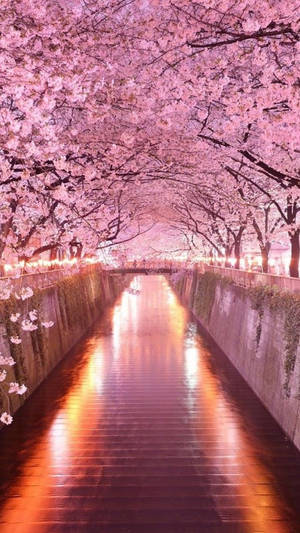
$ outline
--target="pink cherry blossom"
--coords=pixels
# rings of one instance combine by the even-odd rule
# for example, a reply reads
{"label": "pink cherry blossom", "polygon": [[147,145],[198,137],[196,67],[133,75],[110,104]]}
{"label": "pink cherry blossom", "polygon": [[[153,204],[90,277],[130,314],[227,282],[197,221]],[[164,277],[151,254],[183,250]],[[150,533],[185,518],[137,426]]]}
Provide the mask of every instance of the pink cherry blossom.
{"label": "pink cherry blossom", "polygon": [[22,342],[20,338],[21,337],[16,336],[12,336],[11,335],[10,340],[12,343],[17,345],[21,343]]}
{"label": "pink cherry blossom", "polygon": [[42,322],[42,325],[46,328],[51,328],[54,324],[54,322],[52,321],[44,321],[46,322]]}
{"label": "pink cherry blossom", "polygon": [[[294,0],[241,0],[207,0],[203,2],[153,0],[119,3],[116,10],[111,3],[53,0],[43,3],[34,0],[3,1],[0,7],[0,60],[2,66],[0,140],[0,257],[5,276],[14,278],[0,282],[0,300],[12,300],[17,307],[9,319],[24,331],[53,327],[53,320],[38,321],[38,312],[29,308],[33,291],[25,274],[32,274],[30,264],[40,259],[68,258],[78,260],[83,257],[107,254],[111,260],[122,256],[175,258],[177,254],[223,258],[226,265],[238,267],[243,253],[251,245],[260,253],[262,268],[267,273],[270,250],[275,243],[290,247],[290,275],[299,276],[300,209],[299,190],[299,147],[297,143],[299,112],[298,22]],[[0,366],[16,364],[12,358],[0,356]],[[9,341],[20,345],[21,337],[14,332]],[[19,263],[19,268],[10,271],[11,263]],[[131,295],[138,295],[138,289],[130,288]]]}
{"label": "pink cherry blossom", "polygon": [[22,300],[27,300],[25,299],[30,298],[33,294],[33,290],[29,287],[25,287],[21,289],[20,296]]}
{"label": "pink cherry blossom", "polygon": [[25,320],[22,320],[21,326],[24,331],[33,331],[37,329],[38,327],[38,326],[34,324],[34,323],[27,319],[23,319]]}
{"label": "pink cherry blossom", "polygon": [[11,292],[8,288],[3,288],[1,289],[0,290],[0,300],[6,300],[10,298]]}
{"label": "pink cherry blossom", "polygon": [[21,385],[16,382],[12,382],[9,384],[9,388],[8,393],[11,394],[15,393],[19,395],[23,395],[27,390],[27,387],[24,385],[23,384]]}
{"label": "pink cherry blossom", "polygon": [[10,320],[13,322],[17,322],[20,316],[21,316],[20,313],[14,313],[16,314],[11,314],[10,316]]}
{"label": "pink cherry blossom", "polygon": [[13,419],[13,417],[9,414],[7,412],[3,412],[0,417],[0,421],[4,424],[8,425],[12,423]]}
{"label": "pink cherry blossom", "polygon": [[30,311],[29,314],[30,319],[32,322],[37,320],[37,316],[38,314],[37,310],[33,309],[35,310]]}
{"label": "pink cherry blossom", "polygon": [[11,356],[7,356],[7,357],[0,355],[0,365],[3,366],[12,366],[16,364],[14,360]]}
{"label": "pink cherry blossom", "polygon": [[8,373],[4,370],[0,370],[0,382],[5,381],[7,374]]}

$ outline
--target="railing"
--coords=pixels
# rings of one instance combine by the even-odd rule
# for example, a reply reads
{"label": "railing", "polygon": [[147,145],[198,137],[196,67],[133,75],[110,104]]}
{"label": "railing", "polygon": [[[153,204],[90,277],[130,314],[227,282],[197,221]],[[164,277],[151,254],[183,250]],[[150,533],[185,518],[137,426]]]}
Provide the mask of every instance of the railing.
{"label": "railing", "polygon": [[246,287],[253,287],[261,285],[275,286],[284,291],[296,293],[300,293],[300,278],[295,278],[257,272],[245,271],[231,268],[212,266],[203,263],[197,266],[197,269],[202,272],[213,272],[228,277],[233,280],[235,284]]}
{"label": "railing", "polygon": [[50,287],[54,285],[59,281],[64,278],[82,271],[86,271],[93,268],[97,268],[101,269],[101,265],[97,264],[96,265],[84,266],[77,266],[70,269],[58,269],[48,270],[43,272],[25,273],[22,274],[18,277],[8,277],[8,276],[0,278],[0,288],[6,285],[13,287],[15,291],[16,289],[24,287],[29,287],[33,289],[42,289]]}
{"label": "railing", "polygon": [[[200,272],[214,272],[220,275],[228,277],[233,280],[235,284],[245,287],[253,287],[261,285],[275,286],[282,290],[295,293],[300,293],[300,278],[294,278],[258,272],[247,271],[230,268],[208,265],[205,263],[198,263],[193,265],[184,265],[179,262],[163,262],[160,264],[157,262],[146,262],[142,261],[134,264],[131,262],[121,268],[114,268],[115,271],[128,270],[147,270],[150,272],[156,270],[176,271],[177,270],[191,270],[196,269]],[[0,277],[0,288],[7,284],[16,289],[23,287],[40,288],[46,288],[52,286],[63,278],[73,274],[95,268],[111,270],[111,267],[98,263],[88,266],[77,265],[73,268],[49,270],[43,272],[25,273],[18,278],[4,277]]]}

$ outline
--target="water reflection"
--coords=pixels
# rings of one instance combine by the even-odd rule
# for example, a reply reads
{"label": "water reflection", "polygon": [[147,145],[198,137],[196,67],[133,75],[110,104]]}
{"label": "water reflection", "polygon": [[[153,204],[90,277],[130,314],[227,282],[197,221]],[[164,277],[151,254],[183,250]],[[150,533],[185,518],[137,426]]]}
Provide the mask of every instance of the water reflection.
{"label": "water reflection", "polygon": [[188,390],[193,391],[197,387],[199,376],[199,347],[197,343],[196,330],[195,332],[194,324],[190,324],[184,345],[185,369],[185,373]]}
{"label": "water reflection", "polygon": [[[270,521],[285,515],[282,497],[276,486],[276,480],[270,471],[262,463],[257,452],[257,438],[243,430],[243,423],[242,414],[237,411],[234,400],[229,396],[225,394],[220,385],[219,377],[213,373],[210,364],[210,359],[212,355],[206,348],[198,334],[190,335],[186,343],[185,354],[185,368],[188,387],[193,390],[196,383],[200,383],[197,392],[197,405],[193,404],[193,429],[201,447],[206,443],[206,462],[212,473],[212,481],[211,492],[220,516],[228,520],[230,516],[242,516],[246,524],[245,531],[272,531]],[[281,522],[276,525],[276,532],[285,533],[291,532],[290,525]],[[258,495],[260,491],[268,495],[268,506],[263,505]],[[230,488],[227,495],[219,490],[220,483]]]}
{"label": "water reflection", "polygon": [[[295,457],[294,472],[300,474],[300,460],[291,447],[286,447],[283,437],[236,373],[216,362],[218,358],[207,346],[197,332],[197,328],[162,276],[141,276],[132,281],[132,287],[141,290],[140,295],[125,291],[112,310],[105,315],[89,339],[81,345],[81,353],[71,355],[50,377],[39,392],[19,414],[30,423],[10,428],[0,436],[3,494],[0,533],[18,532],[23,533],[46,531],[67,532],[69,526],[83,533],[93,526],[101,531],[110,525],[117,531],[173,533],[184,531],[226,531],[287,533],[294,527],[290,519],[295,513],[274,470],[266,466],[265,458],[281,454],[286,462]],[[243,391],[245,402],[242,409],[227,383],[236,384],[237,391]],[[251,410],[254,405],[254,419],[252,430],[248,429],[247,401]],[[273,432],[269,441],[258,436],[266,428]],[[9,453],[9,442],[14,442],[16,454]]]}

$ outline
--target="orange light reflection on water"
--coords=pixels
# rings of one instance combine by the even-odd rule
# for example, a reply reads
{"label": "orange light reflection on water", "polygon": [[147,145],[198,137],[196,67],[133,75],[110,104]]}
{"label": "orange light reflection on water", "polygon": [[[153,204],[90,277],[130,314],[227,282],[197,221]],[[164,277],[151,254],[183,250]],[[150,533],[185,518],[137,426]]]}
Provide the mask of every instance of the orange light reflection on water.
{"label": "orange light reflection on water", "polygon": [[[274,480],[270,478],[270,473],[262,463],[254,452],[255,448],[254,438],[242,429],[241,416],[230,401],[223,393],[218,376],[213,373],[209,363],[210,358],[214,356],[206,348],[204,342],[198,334],[194,333],[186,339],[185,358],[185,372],[188,385],[193,397],[193,408],[198,415],[195,420],[194,431],[198,438],[200,443],[204,440],[211,443],[211,454],[207,458],[208,464],[214,467],[216,472],[220,476],[226,476],[228,485],[234,488],[237,500],[233,507],[239,506],[249,527],[249,533],[262,530],[267,532],[271,526],[270,518],[264,505],[258,505],[258,494],[255,489],[261,487],[262,494],[261,503],[263,503],[263,494],[265,489],[267,506],[280,516],[282,506],[280,496],[275,487]],[[276,533],[291,533],[284,523],[276,522]],[[209,420],[209,424],[201,426],[203,411],[205,415],[205,420]],[[215,497],[217,509],[219,500],[224,505],[221,494]],[[218,494],[218,486],[214,491]]]}
{"label": "orange light reflection on water", "polygon": [[[84,474],[85,460],[82,456],[82,443],[89,433],[91,438],[95,437],[95,428],[102,415],[102,403],[101,395],[105,368],[103,354],[103,338],[91,338],[87,345],[87,356],[80,367],[73,386],[69,389],[48,430],[40,438],[32,451],[31,458],[26,461],[23,466],[14,488],[14,492],[18,494],[18,498],[11,500],[2,508],[1,519],[6,522],[22,522],[22,533],[31,533],[33,523],[47,520],[47,513],[51,507],[51,499],[54,487],[60,487],[60,497],[68,496],[68,485],[71,480],[71,468],[74,462],[82,461]],[[100,431],[95,440],[95,446],[98,453],[104,452],[105,444]],[[89,412],[89,407],[94,400],[97,395],[97,411]],[[1,525],[1,533],[5,533],[5,525]]]}

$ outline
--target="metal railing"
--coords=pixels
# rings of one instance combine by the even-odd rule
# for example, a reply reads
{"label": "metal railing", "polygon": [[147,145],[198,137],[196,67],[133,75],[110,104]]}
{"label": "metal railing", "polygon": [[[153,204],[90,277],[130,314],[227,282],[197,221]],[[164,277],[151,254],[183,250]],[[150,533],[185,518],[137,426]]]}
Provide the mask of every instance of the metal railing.
{"label": "metal railing", "polygon": [[213,272],[223,276],[225,276],[233,280],[235,284],[245,287],[254,287],[260,285],[275,286],[284,291],[296,293],[300,293],[300,279],[284,276],[277,275],[258,272],[247,271],[231,268],[213,266],[202,263],[196,267],[199,272]]}
{"label": "metal railing", "polygon": [[33,289],[44,289],[53,286],[62,279],[75,274],[97,268],[97,269],[101,269],[101,267],[98,263],[94,265],[89,265],[72,267],[71,269],[56,269],[36,272],[30,273],[23,273],[18,277],[9,277],[11,276],[0,277],[0,287],[7,285],[11,286],[15,290],[20,289],[23,287],[29,287]]}
{"label": "metal railing", "polygon": [[[236,269],[209,265],[202,262],[189,265],[174,261],[161,262],[153,262],[142,261],[140,262],[131,262],[121,266],[126,269],[147,269],[150,271],[155,269],[178,270],[185,270],[190,271],[194,269],[200,272],[212,272],[230,278],[236,284],[245,287],[253,287],[261,285],[275,286],[284,291],[296,293],[300,293],[300,278],[294,278],[290,277]],[[100,263],[92,265],[80,265],[67,269],[58,269],[35,272],[33,273],[23,273],[20,277],[16,278],[7,276],[0,278],[0,287],[6,284],[8,284],[16,289],[23,287],[40,288],[47,288],[53,285],[65,277],[81,272],[96,268],[102,270],[111,270],[111,268]],[[116,267],[112,270],[121,270]]]}

